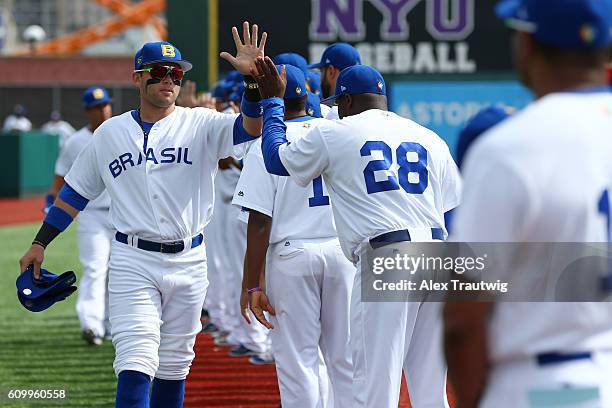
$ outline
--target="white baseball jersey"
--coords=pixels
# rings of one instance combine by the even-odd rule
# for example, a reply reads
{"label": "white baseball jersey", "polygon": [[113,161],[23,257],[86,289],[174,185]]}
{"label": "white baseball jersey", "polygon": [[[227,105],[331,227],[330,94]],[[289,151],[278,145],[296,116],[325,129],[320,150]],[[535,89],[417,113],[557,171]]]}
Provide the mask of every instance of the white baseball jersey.
{"label": "white baseball jersey", "polygon": [[[608,93],[558,93],[544,97],[485,134],[474,145],[466,158],[464,200],[455,217],[453,239],[466,242],[600,242],[606,240],[610,224],[609,202],[612,186],[612,96]],[[612,305],[608,303],[517,303],[501,302],[495,306],[489,326],[489,350],[494,361],[522,358],[542,352],[612,350]],[[510,259],[508,273],[520,273],[515,260]]]}
{"label": "white baseball jersey", "polygon": [[[332,212],[327,191],[321,177],[317,177],[305,187],[298,186],[292,178],[276,176],[267,172],[261,149],[261,141],[256,141],[246,156],[242,173],[234,194],[233,204],[251,209],[272,217],[272,225],[270,235],[270,244],[293,239],[304,239],[334,237],[338,236],[334,226]],[[311,129],[326,121],[323,119],[310,119],[306,121],[286,121],[288,141],[292,142],[304,137]]]}
{"label": "white baseball jersey", "polygon": [[444,141],[433,132],[408,119],[402,118],[391,112],[373,109],[357,115],[346,117],[339,121],[325,121],[296,142],[282,145],[278,151],[282,162],[296,183],[304,187],[321,174],[331,197],[332,207],[337,230],[344,253],[350,261],[355,261],[360,246],[364,241],[390,231],[414,228],[444,228],[444,213],[459,205],[461,183],[457,168]]}
{"label": "white baseball jersey", "polygon": [[210,219],[214,200],[213,183],[219,159],[233,155],[241,156],[249,143],[233,146],[233,127],[237,115],[222,114],[210,109],[177,107],[170,115],[155,123],[151,129],[146,142],[141,128],[129,112],[112,118],[103,123],[94,133],[93,142],[86,146],[65,178],[66,182],[89,201],[95,198],[106,188],[111,196],[110,221],[116,229],[126,234],[154,240],[175,240],[190,237],[201,231]]}
{"label": "white baseball jersey", "polygon": [[[79,154],[93,139],[93,133],[88,129],[90,128],[86,126],[73,134],[60,152],[60,154],[55,164],[55,174],[62,177],[65,177],[76,160]],[[88,203],[85,211],[93,209],[109,209],[110,205],[110,198],[105,190],[100,196]]]}
{"label": "white baseball jersey", "polygon": [[68,139],[71,135],[75,133],[75,130],[68,122],[61,120],[57,121],[50,121],[43,125],[41,129],[44,132],[51,134],[57,134],[59,137],[59,144],[61,150]]}

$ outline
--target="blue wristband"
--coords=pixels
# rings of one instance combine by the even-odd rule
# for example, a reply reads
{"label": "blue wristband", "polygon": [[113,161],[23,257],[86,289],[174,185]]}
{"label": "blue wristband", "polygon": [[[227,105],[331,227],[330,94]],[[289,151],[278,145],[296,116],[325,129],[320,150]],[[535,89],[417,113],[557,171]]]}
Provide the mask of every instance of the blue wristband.
{"label": "blue wristband", "polygon": [[243,95],[241,103],[241,110],[242,114],[248,117],[253,118],[259,118],[263,116],[263,110],[262,106],[261,101],[253,102],[247,100]]}
{"label": "blue wristband", "polygon": [[73,219],[66,211],[56,206],[52,206],[49,211],[44,220],[44,222],[56,228],[62,233],[71,223]]}

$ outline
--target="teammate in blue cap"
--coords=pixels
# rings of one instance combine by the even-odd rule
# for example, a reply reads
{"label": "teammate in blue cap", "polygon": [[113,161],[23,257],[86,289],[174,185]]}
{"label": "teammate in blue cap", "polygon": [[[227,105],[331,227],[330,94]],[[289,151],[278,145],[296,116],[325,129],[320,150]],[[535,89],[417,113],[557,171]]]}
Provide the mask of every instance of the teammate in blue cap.
{"label": "teammate in blue cap", "polygon": [[[175,45],[165,42],[146,43],[136,54],[131,78],[140,95],[140,107],[108,120],[97,129],[90,143],[81,152],[65,178],[66,183],[48,213],[30,248],[20,260],[21,272],[33,265],[34,276],[38,277],[46,248],[90,202],[107,190],[110,197],[110,221],[115,232],[110,254],[108,287],[113,344],[115,348],[114,370],[117,377],[116,408],[179,408],[183,406],[184,386],[194,354],[195,339],[201,328],[200,316],[208,284],[206,273],[207,264],[202,232],[212,216],[214,184],[219,159],[234,155],[241,157],[250,143],[261,134],[262,125],[260,95],[256,81],[246,76],[247,85],[242,100],[242,114],[222,114],[210,109],[176,107],[176,102],[185,72],[191,68]],[[224,52],[219,55],[243,74],[248,75],[256,57],[264,55],[267,34],[259,35],[257,26],[244,21],[242,39],[236,27],[231,28],[237,55]]]}
{"label": "teammate in blue cap", "polygon": [[341,71],[348,67],[361,64],[361,59],[357,50],[349,44],[345,43],[334,43],[326,48],[322,55],[320,62],[308,66],[309,69],[320,69],[321,75],[320,79],[323,98],[329,98],[336,87],[336,81]]}
{"label": "teammate in blue cap", "polygon": [[[89,204],[78,217],[77,236],[80,262],[83,268],[80,287],[76,304],[76,309],[81,328],[81,336],[89,345],[101,345],[104,338],[111,339],[110,329],[107,284],[109,256],[113,237],[113,229],[109,221],[110,199],[106,191]],[[45,214],[49,211],[65,183],[65,177],[81,152],[93,141],[93,134],[102,124],[112,116],[112,100],[107,89],[96,85],[85,90],[81,98],[88,124],[73,134],[67,141],[56,160],[52,185],[46,198]]]}
{"label": "teammate in blue cap", "polygon": [[[572,275],[561,269],[572,262],[572,258],[558,258],[554,254],[568,252],[564,247],[542,247],[529,242],[580,243],[611,241],[612,136],[612,97],[606,76],[606,68],[612,44],[612,0],[506,0],[497,5],[497,14],[511,28],[515,65],[521,80],[535,93],[536,101],[492,129],[471,148],[462,168],[465,179],[464,198],[454,217],[453,239],[460,242],[496,242],[527,243],[519,249],[497,251],[495,277],[514,289],[513,301],[483,302],[449,302],[445,307],[445,351],[457,406],[489,408],[578,407],[612,407],[612,310],[609,303],[597,301],[610,296],[609,273],[590,281],[588,266]],[[556,284],[562,271],[570,286],[589,286],[593,288],[591,302],[583,303],[564,297]],[[553,290],[555,303],[537,301],[552,299],[544,296]]]}
{"label": "teammate in blue cap", "polygon": [[[341,120],[325,121],[299,140],[287,143],[283,114],[284,82],[270,59],[257,59],[256,77],[263,98],[264,126],[261,149],[267,171],[273,174],[291,177],[299,186],[306,186],[320,175],[327,186],[340,243],[346,258],[358,267],[352,291],[350,337],[353,365],[353,407],[394,407],[398,405],[402,372],[406,372],[412,406],[418,407],[447,407],[445,369],[441,346],[441,321],[439,305],[433,302],[361,302],[361,268],[371,269],[362,256],[362,250],[396,242],[442,240],[447,237],[443,215],[459,204],[461,182],[457,168],[444,141],[430,130],[388,111],[385,80],[373,67],[362,65],[349,66],[339,74],[334,95],[329,97],[337,104]],[[252,308],[259,321],[265,320],[261,309]],[[256,288],[259,282],[252,278],[247,285],[250,289]]]}

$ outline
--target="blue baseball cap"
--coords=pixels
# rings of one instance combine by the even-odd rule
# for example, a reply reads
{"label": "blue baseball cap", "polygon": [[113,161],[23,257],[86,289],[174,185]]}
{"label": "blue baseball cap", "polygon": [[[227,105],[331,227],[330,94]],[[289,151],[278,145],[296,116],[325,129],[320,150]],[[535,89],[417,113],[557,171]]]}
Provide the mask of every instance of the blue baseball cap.
{"label": "blue baseball cap", "polygon": [[[286,74],[286,80],[287,82],[284,97],[284,99],[295,99],[304,97],[308,94],[306,86],[306,82],[304,74],[299,68],[292,65],[285,64]],[[277,65],[276,68],[280,74],[283,65]]]}
{"label": "blue baseball cap", "polygon": [[475,140],[482,134],[491,128],[495,126],[507,118],[512,115],[512,109],[507,107],[490,106],[481,110],[472,117],[466,124],[459,134],[456,151],[457,164],[460,168],[468,149]]}
{"label": "blue baseball cap", "polygon": [[228,73],[224,79],[226,82],[230,83],[235,84],[244,80],[243,75],[239,72],[235,70],[233,70]]}
{"label": "blue baseball cap", "polygon": [[505,21],[506,25],[515,30],[530,33],[537,42],[559,48],[576,49],[591,49],[604,48],[610,45],[612,41],[612,1],[608,0],[505,0],[497,4],[495,11],[498,17]]}
{"label": "blue baseball cap", "polygon": [[273,58],[273,62],[277,65],[286,65],[286,64],[294,66],[298,68],[306,75],[308,71],[308,63],[304,57],[296,53],[283,53],[278,55]]}
{"label": "blue baseball cap", "polygon": [[224,80],[222,80],[217,83],[213,89],[212,94],[212,96],[218,99],[225,100],[228,98],[232,90],[233,84],[230,83]]}
{"label": "blue baseball cap", "polygon": [[381,74],[375,68],[365,65],[355,65],[342,70],[338,77],[335,90],[335,95],[322,100],[322,102],[333,100],[342,95],[373,94],[386,95],[386,88],[384,80]]}
{"label": "blue baseball cap", "polygon": [[85,109],[89,109],[99,105],[108,103],[112,102],[108,92],[105,88],[99,87],[90,87],[84,91],[81,97],[82,102]]}
{"label": "blue baseball cap", "polygon": [[60,275],[56,275],[41,267],[39,280],[34,278],[33,267],[30,265],[26,271],[19,275],[16,281],[17,292],[20,303],[28,310],[35,312],[43,311],[55,303],[65,299],[77,290],[77,287],[72,285],[76,282],[76,275],[71,270]]}
{"label": "blue baseball cap", "polygon": [[322,118],[321,106],[321,102],[320,97],[316,94],[312,92],[308,92],[308,97],[306,103],[306,113],[310,116],[316,118]]}
{"label": "blue baseball cap", "polygon": [[334,43],[326,48],[322,55],[321,60],[319,63],[312,64],[308,66],[309,69],[320,68],[330,65],[342,70],[348,67],[361,64],[360,56],[358,52],[354,47],[347,43]]}
{"label": "blue baseball cap", "polygon": [[170,62],[178,64],[181,66],[184,72],[191,70],[193,66],[190,62],[183,60],[179,49],[170,43],[163,41],[158,42],[151,42],[144,44],[142,48],[135,54],[134,63],[134,69],[137,70],[141,69],[147,65],[160,62]]}
{"label": "blue baseball cap", "polygon": [[306,79],[308,87],[309,94],[314,93],[317,95],[321,95],[322,91],[321,86],[321,77],[320,72],[317,71],[309,70],[306,75]]}

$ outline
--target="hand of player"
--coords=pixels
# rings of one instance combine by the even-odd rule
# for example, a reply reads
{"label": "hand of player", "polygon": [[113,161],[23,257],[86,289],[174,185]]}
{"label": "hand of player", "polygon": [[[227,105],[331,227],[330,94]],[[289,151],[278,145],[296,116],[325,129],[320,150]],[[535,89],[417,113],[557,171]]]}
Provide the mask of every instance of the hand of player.
{"label": "hand of player", "polygon": [[34,276],[37,280],[40,276],[40,271],[44,258],[44,249],[41,245],[33,244],[31,247],[19,261],[20,265],[20,269],[21,273],[25,272],[29,265],[33,265]]}
{"label": "hand of player", "polygon": [[250,75],[250,70],[252,67],[256,58],[260,57],[264,57],[265,46],[267,38],[267,34],[265,31],[261,37],[261,41],[258,45],[258,27],[255,23],[252,28],[252,33],[250,32],[249,23],[245,21],[243,24],[243,30],[244,44],[242,41],[236,27],[232,27],[232,33],[236,48],[236,55],[235,57],[227,52],[222,52],[219,56],[229,62],[237,71],[244,75]]}
{"label": "hand of player", "polygon": [[251,70],[251,74],[258,83],[261,96],[264,99],[275,97],[283,98],[286,87],[286,70],[284,64],[279,74],[272,59],[268,57],[264,58],[258,58],[255,62],[255,67]]}
{"label": "hand of player", "polygon": [[264,311],[265,311],[274,316],[275,316],[275,310],[271,305],[268,298],[264,291],[258,291],[250,294],[249,305],[250,303],[250,308],[254,315],[257,320],[265,327],[269,329],[274,329],[274,326],[265,318]]}
{"label": "hand of player", "polygon": [[216,110],[216,99],[209,93],[202,93],[197,99],[197,106],[206,108]]}
{"label": "hand of player", "polygon": [[250,326],[251,322],[251,321],[249,313],[248,294],[246,290],[247,289],[243,287],[241,291],[240,300],[240,308],[241,314],[245,320]]}
{"label": "hand of player", "polygon": [[179,106],[191,108],[198,106],[198,99],[196,95],[196,84],[194,81],[186,80],[181,89],[178,97],[176,103]]}

